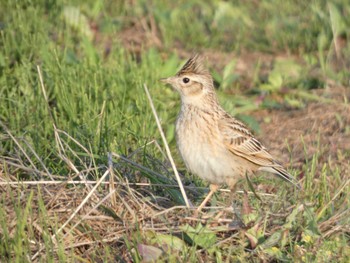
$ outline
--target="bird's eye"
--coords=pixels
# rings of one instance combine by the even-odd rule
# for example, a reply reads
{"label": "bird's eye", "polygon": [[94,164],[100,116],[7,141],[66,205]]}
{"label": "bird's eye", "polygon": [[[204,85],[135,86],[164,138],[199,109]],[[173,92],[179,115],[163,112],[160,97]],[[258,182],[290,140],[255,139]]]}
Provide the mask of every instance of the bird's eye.
{"label": "bird's eye", "polygon": [[189,82],[190,80],[190,79],[186,77],[182,79],[184,80],[183,81],[185,84]]}

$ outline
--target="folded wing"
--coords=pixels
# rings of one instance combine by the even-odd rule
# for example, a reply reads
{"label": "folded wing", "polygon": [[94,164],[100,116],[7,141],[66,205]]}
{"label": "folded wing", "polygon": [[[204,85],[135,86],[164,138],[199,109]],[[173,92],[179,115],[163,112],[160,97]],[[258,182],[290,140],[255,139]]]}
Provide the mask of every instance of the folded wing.
{"label": "folded wing", "polygon": [[219,126],[220,132],[223,137],[223,141],[227,148],[230,152],[243,158],[255,164],[261,168],[257,169],[273,173],[290,182],[300,188],[299,183],[268,153],[266,149],[248,130],[244,124],[232,118],[226,118],[219,122]]}

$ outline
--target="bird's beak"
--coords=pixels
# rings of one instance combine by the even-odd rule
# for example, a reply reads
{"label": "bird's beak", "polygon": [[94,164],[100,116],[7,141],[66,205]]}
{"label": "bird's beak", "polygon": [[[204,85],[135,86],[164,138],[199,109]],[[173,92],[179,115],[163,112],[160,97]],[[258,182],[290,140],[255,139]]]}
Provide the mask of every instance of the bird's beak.
{"label": "bird's beak", "polygon": [[160,81],[165,84],[170,84],[171,85],[172,84],[174,80],[173,81],[173,77],[168,77],[170,78],[162,78],[158,81]]}
{"label": "bird's beak", "polygon": [[159,81],[165,84],[169,83],[168,82],[168,78],[162,78],[160,79],[159,80]]}

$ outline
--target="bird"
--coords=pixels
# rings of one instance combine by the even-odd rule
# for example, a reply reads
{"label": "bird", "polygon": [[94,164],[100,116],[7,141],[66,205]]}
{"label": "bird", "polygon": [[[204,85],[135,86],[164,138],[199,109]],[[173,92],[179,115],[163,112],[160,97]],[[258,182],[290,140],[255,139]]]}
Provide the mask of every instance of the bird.
{"label": "bird", "polygon": [[235,118],[225,111],[219,103],[214,86],[213,78],[208,69],[205,67],[202,56],[198,54],[194,54],[187,61],[175,76],[160,79],[163,83],[171,85],[180,94],[181,100],[181,108],[177,118],[175,127],[176,131],[176,140],[178,149],[183,160],[188,170],[202,179],[209,182],[210,186],[210,190],[208,194],[196,210],[201,211],[206,205],[213,195],[218,189],[220,185],[225,184],[230,188],[232,194],[235,190],[237,182],[246,176],[261,171],[272,173],[300,188],[298,181],[283,168],[283,167],[254,136],[249,130],[245,124]]}

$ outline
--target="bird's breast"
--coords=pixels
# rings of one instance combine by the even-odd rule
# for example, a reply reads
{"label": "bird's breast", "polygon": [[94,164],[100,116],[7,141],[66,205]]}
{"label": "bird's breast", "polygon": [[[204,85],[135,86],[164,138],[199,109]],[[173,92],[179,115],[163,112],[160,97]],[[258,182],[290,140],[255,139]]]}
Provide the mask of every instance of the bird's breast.
{"label": "bird's breast", "polygon": [[187,167],[191,172],[208,181],[214,183],[225,183],[225,177],[229,172],[232,176],[230,160],[227,159],[228,151],[224,146],[218,128],[217,121],[209,115],[190,114],[192,115],[180,115],[176,124],[176,135],[178,148],[183,159]]}

